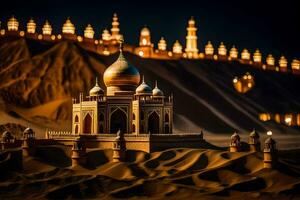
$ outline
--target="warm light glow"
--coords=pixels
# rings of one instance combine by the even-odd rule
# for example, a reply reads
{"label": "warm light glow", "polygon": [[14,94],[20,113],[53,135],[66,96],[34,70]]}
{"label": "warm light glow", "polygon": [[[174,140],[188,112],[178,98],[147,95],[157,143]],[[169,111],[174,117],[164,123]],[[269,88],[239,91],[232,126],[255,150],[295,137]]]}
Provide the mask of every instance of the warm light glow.
{"label": "warm light glow", "polygon": [[208,55],[213,55],[214,53],[214,49],[212,44],[209,40],[208,43],[205,47],[205,54]]}
{"label": "warm light glow", "polygon": [[27,24],[27,33],[32,33],[33,35],[36,31],[36,24],[33,19],[30,19],[28,23]]}
{"label": "warm light glow", "polygon": [[150,36],[150,30],[146,27],[144,27],[141,31],[140,35],[143,36]]}
{"label": "warm light glow", "polygon": [[139,51],[138,55],[139,53],[139,56],[143,57],[144,56],[144,52],[143,51]]}
{"label": "warm light glow", "polygon": [[291,68],[295,70],[300,70],[300,61],[296,59],[293,59],[292,63],[291,64]]}
{"label": "warm light glow", "polygon": [[238,51],[235,47],[234,45],[230,50],[229,54],[230,58],[235,59],[239,58],[238,57]]}
{"label": "warm light glow", "polygon": [[187,30],[186,42],[186,46],[185,51],[187,53],[187,57],[192,58],[194,58],[198,57],[197,39],[197,28],[195,26],[195,21],[192,16],[192,18],[188,21],[188,26],[186,30]]}
{"label": "warm light glow", "polygon": [[88,24],[84,31],[84,37],[86,38],[93,39],[94,37],[95,31],[94,33],[93,27],[89,24]]}
{"label": "warm light glow", "polygon": [[241,54],[241,59],[244,60],[250,60],[250,54],[248,50],[246,49],[244,49]]}
{"label": "warm light glow", "polygon": [[218,54],[222,56],[226,56],[227,55],[227,51],[226,47],[223,43],[222,41],[218,49]]}
{"label": "warm light glow", "polygon": [[49,22],[48,23],[47,19],[42,29],[43,36],[44,35],[51,35],[52,33],[52,28]]}
{"label": "warm light glow", "polygon": [[25,34],[25,32],[24,31],[20,31],[20,33],[19,33],[22,38]]}
{"label": "warm light glow", "polygon": [[75,34],[75,27],[74,25],[69,18],[68,18],[64,24],[62,29],[62,33],[65,34]]}
{"label": "warm light glow", "polygon": [[5,35],[5,29],[2,29],[0,32],[1,35]]}
{"label": "warm light glow", "polygon": [[174,54],[170,51],[168,53],[169,58],[170,57]]}
{"label": "warm light glow", "polygon": [[18,31],[19,25],[19,23],[17,19],[13,16],[8,20],[7,25],[7,27],[8,31]]}
{"label": "warm light glow", "polygon": [[55,40],[55,35],[51,35],[51,40]]}
{"label": "warm light glow", "polygon": [[108,30],[106,29],[105,28],[102,34],[102,40],[107,41],[109,41],[111,38],[111,36]]}
{"label": "warm light glow", "polygon": [[236,76],[233,80],[233,83],[237,83],[238,82],[238,78]]}
{"label": "warm light glow", "polygon": [[267,135],[270,136],[272,136],[273,132],[272,134],[272,131],[267,131]]}
{"label": "warm light glow", "polygon": [[57,36],[58,39],[61,39],[62,37],[59,33]]}
{"label": "warm light glow", "polygon": [[43,38],[43,37],[40,33],[38,36],[39,41],[40,40],[44,39]]}
{"label": "warm light glow", "polygon": [[109,52],[106,48],[103,52],[103,54],[108,56],[109,54],[110,56],[110,50]]}
{"label": "warm light glow", "polygon": [[167,47],[167,45],[165,39],[162,37],[159,42],[158,45],[158,49],[162,51],[165,51]]}
{"label": "warm light glow", "polygon": [[111,39],[120,40],[122,36],[120,33],[119,24],[118,17],[116,13],[114,13],[113,18],[111,32]]}
{"label": "warm light glow", "polygon": [[182,45],[178,42],[180,41],[176,40],[173,46],[173,53],[176,53],[181,54],[182,52]]}
{"label": "warm light glow", "polygon": [[234,88],[239,92],[241,93],[245,93],[247,92],[255,86],[253,85],[255,85],[253,76],[248,72],[241,77],[242,78],[236,77],[234,78],[233,81]]}
{"label": "warm light glow", "polygon": [[266,113],[263,113],[259,115],[259,118],[260,120],[266,122],[264,121],[269,121],[271,118],[270,114]]}
{"label": "warm light glow", "polygon": [[100,41],[96,40],[93,42],[97,45],[100,43],[98,42]]}
{"label": "warm light glow", "polygon": [[253,55],[253,61],[256,63],[261,63],[262,61],[262,55],[258,49],[257,48]]}
{"label": "warm light glow", "polygon": [[274,57],[270,54],[269,54],[266,59],[266,61],[267,65],[272,66],[274,66],[275,65],[275,61]]}
{"label": "warm light glow", "polygon": [[286,58],[283,56],[282,55],[279,61],[279,67],[286,68],[287,68],[288,63]]}
{"label": "warm light glow", "polygon": [[287,116],[286,114],[284,121],[285,119],[285,124],[289,126],[293,125],[292,124],[292,115],[288,114]]}
{"label": "warm light glow", "polygon": [[77,36],[77,38],[78,42],[82,42],[83,40],[82,36]]}

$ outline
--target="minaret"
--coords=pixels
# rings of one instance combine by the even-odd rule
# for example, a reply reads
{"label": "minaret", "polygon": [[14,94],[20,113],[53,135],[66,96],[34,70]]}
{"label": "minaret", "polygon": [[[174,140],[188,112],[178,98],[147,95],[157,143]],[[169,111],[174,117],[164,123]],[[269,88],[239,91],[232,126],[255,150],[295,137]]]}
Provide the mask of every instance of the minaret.
{"label": "minaret", "polygon": [[84,166],[86,163],[86,148],[84,142],[81,137],[77,137],[73,142],[72,153],[72,157],[71,155],[72,161],[72,167],[78,166],[79,165]]}
{"label": "minaret", "polygon": [[43,35],[51,35],[52,33],[52,28],[49,22],[47,21],[49,20],[46,20],[44,25],[43,26],[42,31]]}
{"label": "minaret", "polygon": [[84,31],[84,38],[91,39],[95,38],[94,37],[95,32],[94,31],[92,26],[90,25],[92,24],[88,24]]}
{"label": "minaret", "polygon": [[261,64],[262,60],[262,55],[259,50],[260,49],[256,49],[253,55],[253,60],[254,64],[259,65]]}
{"label": "minaret", "polygon": [[112,40],[116,40],[117,41],[121,39],[120,29],[119,28],[119,24],[118,17],[116,13],[114,13],[113,18],[111,32],[111,38]]}
{"label": "minaret", "polygon": [[116,136],[113,146],[114,144],[113,149],[113,162],[121,162],[125,160],[125,156],[126,146],[124,136],[121,132],[120,129],[117,133],[117,138]]}
{"label": "minaret", "polygon": [[300,61],[297,59],[293,59],[291,63],[292,72],[295,74],[300,74]]}
{"label": "minaret", "polygon": [[230,60],[234,60],[238,59],[238,51],[236,47],[234,46],[230,49],[229,56]]}
{"label": "minaret", "polygon": [[188,22],[187,32],[186,41],[186,47],[185,51],[187,55],[188,58],[197,58],[198,56],[197,40],[197,36],[196,34],[197,28],[195,26],[195,21],[192,16],[191,18]]}
{"label": "minaret", "polygon": [[139,47],[135,48],[135,54],[136,54],[142,57],[151,57],[153,52],[153,44],[151,42],[151,36],[150,31],[146,26],[141,30],[140,34],[139,43]]}
{"label": "minaret", "polygon": [[227,51],[226,47],[223,42],[221,42],[219,47],[218,50],[218,59],[225,60],[227,59]]}
{"label": "minaret", "polygon": [[256,130],[255,129],[250,133],[249,138],[249,143],[250,151],[255,152],[257,152],[261,150],[260,144],[261,145],[259,138],[260,138],[260,137]]}
{"label": "minaret", "polygon": [[182,46],[177,39],[174,44],[172,49],[173,53],[173,56],[177,58],[183,57],[182,56]]}
{"label": "minaret", "polygon": [[272,70],[275,69],[275,58],[271,55],[273,54],[269,54],[266,59],[267,68]]}
{"label": "minaret", "polygon": [[207,45],[205,47],[205,58],[212,59],[213,59],[214,53],[214,48],[211,42],[212,41],[208,41]]}
{"label": "minaret", "polygon": [[277,152],[275,139],[274,141],[271,136],[272,136],[272,132],[270,131],[267,132],[267,133],[269,137],[266,139],[264,149],[263,155],[264,159],[263,161],[264,163],[264,168],[273,168],[275,166],[277,159]]}
{"label": "minaret", "polygon": [[166,41],[162,36],[158,44],[158,50],[161,51],[166,51],[167,47],[167,45]]}
{"label": "minaret", "polygon": [[230,147],[230,152],[239,152],[240,150],[241,145],[240,141],[240,137],[236,132],[231,136]]}
{"label": "minaret", "polygon": [[27,26],[27,33],[34,34],[36,33],[36,24],[32,18],[28,21]]}
{"label": "minaret", "polygon": [[17,19],[13,16],[8,20],[7,25],[7,27],[8,31],[18,31],[19,25],[19,23]]}
{"label": "minaret", "polygon": [[279,60],[279,65],[281,73],[282,72],[287,72],[288,61],[287,60],[284,56],[281,56]]}
{"label": "minaret", "polygon": [[33,156],[35,153],[35,135],[34,131],[30,128],[29,127],[27,128],[23,131],[23,139],[22,148],[23,156]]}

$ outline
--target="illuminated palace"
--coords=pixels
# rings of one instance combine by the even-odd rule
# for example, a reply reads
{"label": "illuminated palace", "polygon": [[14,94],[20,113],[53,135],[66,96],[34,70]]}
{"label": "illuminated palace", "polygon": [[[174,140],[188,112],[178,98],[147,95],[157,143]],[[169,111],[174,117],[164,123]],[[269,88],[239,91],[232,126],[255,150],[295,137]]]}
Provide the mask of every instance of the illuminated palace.
{"label": "illuminated palace", "polygon": [[148,152],[175,147],[200,147],[203,142],[203,133],[198,133],[176,134],[172,133],[173,119],[173,97],[165,95],[156,82],[153,90],[145,81],[143,76],[140,84],[140,74],[136,67],[129,63],[123,55],[122,42],[118,59],[104,71],[103,80],[107,89],[105,90],[100,87],[97,78],[94,86],[86,97],[81,93],[78,101],[74,99],[73,104],[72,129],[72,133],[48,131],[46,137],[68,145],[72,144],[75,137],[85,138],[85,144],[89,148],[111,148],[114,143],[117,132],[125,135],[126,147],[128,149],[142,150]]}

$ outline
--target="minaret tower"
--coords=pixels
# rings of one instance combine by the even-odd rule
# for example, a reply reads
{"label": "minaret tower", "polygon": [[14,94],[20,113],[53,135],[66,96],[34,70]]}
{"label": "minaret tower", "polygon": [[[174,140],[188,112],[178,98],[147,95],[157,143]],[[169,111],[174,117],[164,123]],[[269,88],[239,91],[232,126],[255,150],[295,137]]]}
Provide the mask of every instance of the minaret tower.
{"label": "minaret tower", "polygon": [[187,33],[186,40],[186,47],[185,52],[187,53],[187,57],[190,58],[197,58],[198,56],[197,40],[197,36],[196,34],[197,28],[195,26],[195,21],[192,16],[192,18],[188,21]]}
{"label": "minaret tower", "polygon": [[119,41],[117,40],[121,39],[120,37],[120,33],[119,24],[118,17],[116,13],[114,13],[113,18],[111,32],[111,39]]}

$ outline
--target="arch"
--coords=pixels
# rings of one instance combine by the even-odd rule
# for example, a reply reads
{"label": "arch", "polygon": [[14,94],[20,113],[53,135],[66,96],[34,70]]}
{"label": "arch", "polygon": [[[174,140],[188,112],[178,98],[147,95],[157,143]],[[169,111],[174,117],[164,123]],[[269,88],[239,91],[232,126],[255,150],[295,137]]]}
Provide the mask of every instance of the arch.
{"label": "arch", "polygon": [[159,133],[159,116],[156,112],[152,112],[148,118],[148,132],[156,134],[157,133]]}
{"label": "arch", "polygon": [[78,134],[78,125],[76,125],[75,128],[75,134]]}
{"label": "arch", "polygon": [[135,120],[135,118],[136,118],[134,113],[133,112],[132,119]]}
{"label": "arch", "polygon": [[92,118],[90,114],[89,113],[85,116],[83,124],[83,133],[86,134],[91,134]]}
{"label": "arch", "polygon": [[112,114],[110,118],[110,133],[117,133],[119,129],[122,133],[127,133],[127,117],[125,112],[120,109],[116,109]]}
{"label": "arch", "polygon": [[169,122],[169,114],[167,112],[165,115],[165,122]]}
{"label": "arch", "polygon": [[75,121],[74,119],[75,122],[79,122],[79,118],[77,114],[75,117]]}
{"label": "arch", "polygon": [[165,125],[165,134],[169,134],[170,133],[170,129],[169,125]]}
{"label": "arch", "polygon": [[140,118],[142,120],[144,120],[144,113],[145,112],[141,111]]}
{"label": "arch", "polygon": [[104,133],[104,128],[102,124],[100,124],[99,129],[99,133]]}
{"label": "arch", "polygon": [[100,122],[104,121],[104,114],[102,113],[100,113],[99,120],[100,121],[102,121]]}
{"label": "arch", "polygon": [[136,128],[134,123],[132,126],[132,132],[136,132]]}

